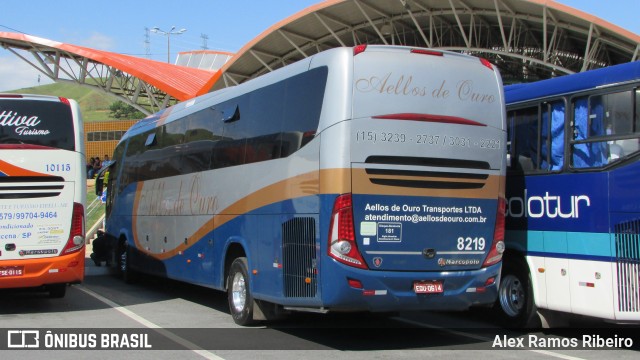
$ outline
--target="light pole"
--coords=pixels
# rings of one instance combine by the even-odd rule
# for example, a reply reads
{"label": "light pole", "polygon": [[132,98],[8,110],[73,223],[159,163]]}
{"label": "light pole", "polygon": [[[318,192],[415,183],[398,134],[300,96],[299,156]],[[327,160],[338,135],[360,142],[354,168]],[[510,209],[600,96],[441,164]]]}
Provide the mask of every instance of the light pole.
{"label": "light pole", "polygon": [[183,33],[187,31],[187,30],[183,28],[177,31],[174,31],[176,27],[172,26],[170,30],[168,31],[161,30],[161,29],[157,27],[152,27],[151,32],[160,34],[161,35],[166,35],[167,37],[167,62],[170,63],[170,36],[173,35],[178,35]]}

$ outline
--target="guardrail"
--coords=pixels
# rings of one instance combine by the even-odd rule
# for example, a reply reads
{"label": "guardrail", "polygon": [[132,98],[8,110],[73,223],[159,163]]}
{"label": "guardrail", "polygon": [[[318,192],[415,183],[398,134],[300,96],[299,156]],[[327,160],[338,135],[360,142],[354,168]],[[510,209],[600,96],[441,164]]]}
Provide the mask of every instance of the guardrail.
{"label": "guardrail", "polygon": [[[89,239],[94,238],[98,230],[102,228],[105,216],[104,211],[104,204],[101,202],[100,197],[96,197],[87,207],[86,214],[87,223],[86,225],[89,230],[86,233],[85,240],[88,244]],[[94,221],[89,219],[97,219]],[[100,215],[96,217],[99,213]]]}

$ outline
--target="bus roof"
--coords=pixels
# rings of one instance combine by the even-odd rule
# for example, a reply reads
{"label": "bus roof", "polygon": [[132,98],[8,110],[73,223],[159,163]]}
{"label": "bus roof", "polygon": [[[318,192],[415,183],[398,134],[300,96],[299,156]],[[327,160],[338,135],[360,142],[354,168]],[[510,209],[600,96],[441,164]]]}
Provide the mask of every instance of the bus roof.
{"label": "bus roof", "polygon": [[635,62],[627,63],[603,68],[565,76],[529,83],[517,84],[505,86],[505,99],[507,104],[510,104],[535,99],[581,91],[595,88],[601,86],[622,83],[640,78],[640,60]]}
{"label": "bus roof", "polygon": [[8,93],[0,93],[0,99],[14,99],[37,100],[60,101],[67,98],[62,97],[49,95],[33,94],[28,94]]}

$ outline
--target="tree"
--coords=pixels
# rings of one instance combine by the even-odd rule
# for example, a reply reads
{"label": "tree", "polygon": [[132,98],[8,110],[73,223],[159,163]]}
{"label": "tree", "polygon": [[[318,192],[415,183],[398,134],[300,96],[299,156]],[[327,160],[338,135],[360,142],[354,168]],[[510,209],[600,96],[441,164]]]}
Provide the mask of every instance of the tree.
{"label": "tree", "polygon": [[144,117],[144,114],[136,109],[132,106],[125,103],[121,101],[116,101],[109,106],[110,114],[112,118],[119,119],[139,119]]}

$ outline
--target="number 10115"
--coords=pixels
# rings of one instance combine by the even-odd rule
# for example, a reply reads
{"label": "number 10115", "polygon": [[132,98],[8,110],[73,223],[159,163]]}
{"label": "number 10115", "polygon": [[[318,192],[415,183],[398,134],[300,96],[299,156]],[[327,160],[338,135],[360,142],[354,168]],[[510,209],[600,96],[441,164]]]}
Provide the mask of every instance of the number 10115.
{"label": "number 10115", "polygon": [[71,165],[68,163],[63,163],[59,164],[46,164],[45,167],[47,172],[67,172],[71,171]]}

